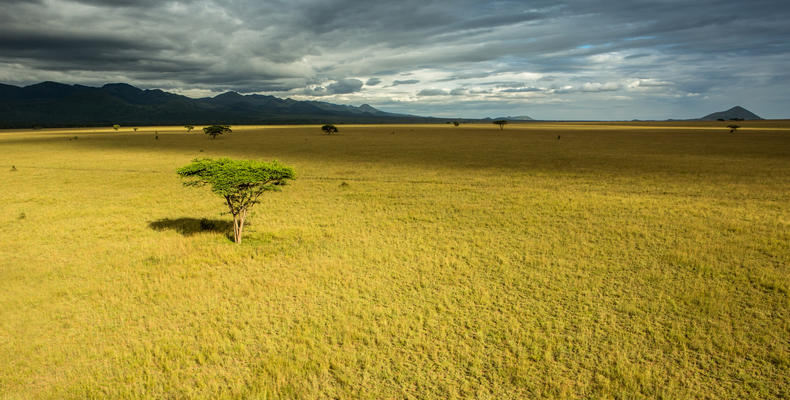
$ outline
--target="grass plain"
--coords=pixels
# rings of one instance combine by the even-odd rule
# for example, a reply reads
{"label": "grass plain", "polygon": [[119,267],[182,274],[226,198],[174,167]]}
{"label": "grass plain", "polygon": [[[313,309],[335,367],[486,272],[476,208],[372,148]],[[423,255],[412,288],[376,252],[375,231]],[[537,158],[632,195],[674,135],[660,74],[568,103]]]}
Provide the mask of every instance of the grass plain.
{"label": "grass plain", "polygon": [[[534,398],[788,398],[790,388],[790,121],[746,122],[733,134],[721,123],[531,123],[507,125],[503,131],[492,125],[430,125],[340,126],[340,135],[324,136],[317,126],[234,127],[234,133],[215,139],[176,127],[73,129],[0,132],[0,398],[369,398],[373,399]],[[267,195],[253,211],[242,245],[229,241],[230,225],[221,199],[206,189],[183,188],[174,170],[195,158],[221,156],[280,161],[296,168],[299,178],[281,192]]]}

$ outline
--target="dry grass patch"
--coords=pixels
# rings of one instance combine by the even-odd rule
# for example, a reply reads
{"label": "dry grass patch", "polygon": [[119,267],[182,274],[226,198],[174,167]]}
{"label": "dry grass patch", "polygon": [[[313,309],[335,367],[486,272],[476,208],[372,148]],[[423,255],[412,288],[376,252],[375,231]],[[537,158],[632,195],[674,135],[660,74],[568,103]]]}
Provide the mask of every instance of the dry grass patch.
{"label": "dry grass patch", "polygon": [[[790,396],[790,274],[790,136],[787,123],[746,121],[735,135],[715,123],[529,124],[438,126],[434,125],[340,126],[341,135],[323,135],[318,126],[233,127],[233,133],[213,140],[180,127],[140,127],[138,132],[75,130],[0,132],[0,359],[0,396],[13,398],[156,397],[191,398],[780,398]],[[299,177],[288,190],[268,196],[254,211],[242,245],[229,241],[221,198],[182,187],[174,170],[196,157],[225,157],[280,160],[294,166]]]}

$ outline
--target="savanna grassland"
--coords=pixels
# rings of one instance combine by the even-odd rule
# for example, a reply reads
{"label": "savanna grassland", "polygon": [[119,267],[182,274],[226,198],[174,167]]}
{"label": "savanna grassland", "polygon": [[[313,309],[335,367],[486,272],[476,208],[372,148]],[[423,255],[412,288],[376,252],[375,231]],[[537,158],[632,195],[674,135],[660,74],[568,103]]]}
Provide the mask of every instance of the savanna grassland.
{"label": "savanna grassland", "polygon": [[[324,136],[318,126],[234,127],[234,133],[211,140],[204,134],[172,128],[0,131],[0,398],[369,398],[373,399],[534,398],[788,398],[790,387],[790,121],[742,122],[734,134],[721,123],[531,123],[507,125],[503,131],[492,125],[431,125],[339,126],[339,135]],[[251,216],[241,246],[228,239],[232,229],[222,200],[207,189],[184,188],[174,171],[195,158],[221,156],[280,161],[295,168],[299,177],[281,192],[266,194]]]}

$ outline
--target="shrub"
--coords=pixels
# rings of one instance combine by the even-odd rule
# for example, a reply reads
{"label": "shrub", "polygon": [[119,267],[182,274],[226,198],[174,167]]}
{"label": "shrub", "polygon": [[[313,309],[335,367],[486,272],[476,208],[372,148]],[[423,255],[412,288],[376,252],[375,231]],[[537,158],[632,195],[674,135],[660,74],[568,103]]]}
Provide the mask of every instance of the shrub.
{"label": "shrub", "polygon": [[211,125],[203,128],[204,133],[208,135],[213,139],[214,139],[219,135],[227,133],[231,133],[232,131],[229,125]]}
{"label": "shrub", "polygon": [[322,126],[321,129],[325,134],[329,135],[333,133],[337,133],[338,132],[338,128],[331,124],[326,124]]}

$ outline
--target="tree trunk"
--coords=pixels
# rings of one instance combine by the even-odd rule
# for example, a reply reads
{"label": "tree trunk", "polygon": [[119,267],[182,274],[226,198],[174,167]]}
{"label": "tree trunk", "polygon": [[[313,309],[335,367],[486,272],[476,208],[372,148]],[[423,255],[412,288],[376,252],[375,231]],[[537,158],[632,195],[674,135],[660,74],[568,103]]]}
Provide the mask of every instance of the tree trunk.
{"label": "tree trunk", "polygon": [[234,235],[234,242],[238,244],[241,243],[241,236],[239,227],[239,223],[240,215],[236,214],[237,215],[233,215]]}
{"label": "tree trunk", "polygon": [[246,209],[241,212],[241,214],[239,224],[238,235],[238,239],[237,243],[241,243],[241,240],[247,212],[246,213]]}
{"label": "tree trunk", "polygon": [[246,210],[242,210],[239,214],[233,215],[234,223],[234,239],[235,243],[240,244],[242,240],[243,229],[246,217]]}

